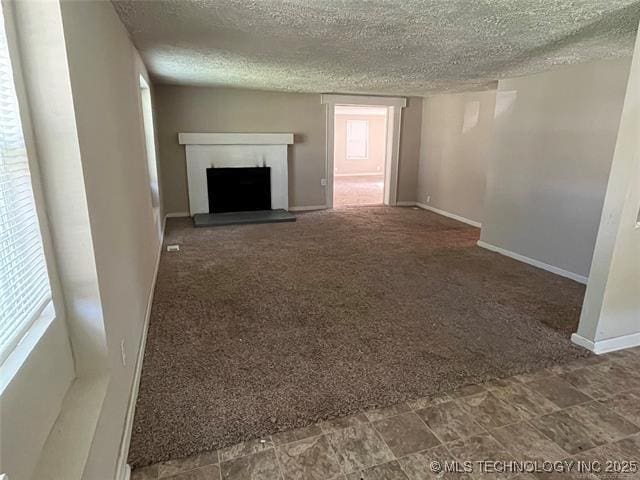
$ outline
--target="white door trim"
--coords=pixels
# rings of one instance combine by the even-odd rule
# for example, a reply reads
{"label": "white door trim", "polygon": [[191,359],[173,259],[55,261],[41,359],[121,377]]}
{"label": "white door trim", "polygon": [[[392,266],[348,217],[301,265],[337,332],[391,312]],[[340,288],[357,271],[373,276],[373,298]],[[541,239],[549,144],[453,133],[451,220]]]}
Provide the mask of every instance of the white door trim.
{"label": "white door trim", "polygon": [[325,148],[326,164],[326,187],[325,192],[327,208],[333,208],[334,172],[334,135],[335,105],[360,106],[387,106],[387,155],[385,161],[385,179],[384,204],[392,206],[397,205],[398,173],[402,108],[406,107],[406,98],[400,97],[386,97],[350,95],[322,94],[320,102],[326,106],[326,144]]}

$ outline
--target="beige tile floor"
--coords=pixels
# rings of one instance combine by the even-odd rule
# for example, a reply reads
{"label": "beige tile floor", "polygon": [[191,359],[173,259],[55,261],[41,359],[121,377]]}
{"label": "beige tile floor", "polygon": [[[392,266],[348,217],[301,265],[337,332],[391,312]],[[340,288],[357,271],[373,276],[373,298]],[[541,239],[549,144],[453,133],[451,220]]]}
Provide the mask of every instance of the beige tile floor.
{"label": "beige tile floor", "polygon": [[[164,479],[179,480],[394,480],[451,479],[578,479],[640,479],[640,473],[595,472],[600,468],[635,470],[640,461],[640,347],[605,355],[589,357],[571,364],[537,372],[465,387],[459,390],[329,421],[184,459],[161,463],[133,471],[132,480]],[[495,462],[546,461],[573,465],[572,473],[545,473],[481,472],[479,461]],[[436,473],[431,470],[431,462],[455,462],[463,472]],[[580,461],[583,468],[592,467],[592,473],[577,472]]]}

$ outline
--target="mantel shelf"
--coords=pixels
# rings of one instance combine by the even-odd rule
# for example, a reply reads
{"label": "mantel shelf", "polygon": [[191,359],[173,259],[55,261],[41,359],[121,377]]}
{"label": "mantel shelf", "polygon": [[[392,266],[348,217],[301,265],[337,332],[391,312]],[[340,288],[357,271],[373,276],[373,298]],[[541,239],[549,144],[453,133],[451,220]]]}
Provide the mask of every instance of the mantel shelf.
{"label": "mantel shelf", "polygon": [[178,139],[180,144],[189,145],[286,145],[294,143],[294,137],[293,133],[178,133]]}

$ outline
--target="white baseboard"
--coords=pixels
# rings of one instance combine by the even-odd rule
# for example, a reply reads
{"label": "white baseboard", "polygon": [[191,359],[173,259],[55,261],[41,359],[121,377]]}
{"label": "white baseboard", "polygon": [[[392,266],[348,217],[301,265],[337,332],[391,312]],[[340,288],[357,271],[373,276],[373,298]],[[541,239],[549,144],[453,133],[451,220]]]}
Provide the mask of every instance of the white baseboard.
{"label": "white baseboard", "polygon": [[411,207],[416,206],[416,202],[414,201],[398,201],[395,206],[400,207]]}
{"label": "white baseboard", "polygon": [[[140,341],[138,353],[136,360],[134,377],[128,403],[124,430],[121,442],[117,468],[116,473],[116,480],[129,480],[131,472],[130,466],[127,463],[133,425],[133,422],[141,375],[151,312],[157,279],[163,246],[164,234],[164,222],[162,232],[159,244],[159,248],[156,261],[151,288],[148,299],[145,316],[142,335]],[[165,218],[169,217],[174,214],[166,214]]]}
{"label": "white baseboard", "polygon": [[120,477],[117,477],[117,480],[130,480],[131,476],[131,469],[129,465],[125,463],[121,473]]}
{"label": "white baseboard", "polygon": [[477,228],[481,228],[481,223],[466,218],[446,211],[442,210],[436,208],[420,202],[415,202],[415,205],[423,209],[428,210],[433,212],[464,223],[468,224]]}
{"label": "white baseboard", "polygon": [[545,263],[508,250],[495,246],[479,240],[476,244],[481,247],[517,260],[545,270],[550,272],[573,280],[580,283],[586,284],[589,278]]}
{"label": "white baseboard", "polygon": [[187,212],[173,212],[171,213],[167,213],[165,214],[165,218],[176,218],[189,217],[191,213]]}
{"label": "white baseboard", "polygon": [[576,333],[571,335],[571,340],[576,344],[588,349],[597,354],[601,354],[633,347],[640,346],[640,333],[636,333],[618,337],[596,341],[592,341]]}
{"label": "white baseboard", "polygon": [[316,206],[293,206],[288,208],[289,211],[305,211],[322,210],[327,209],[327,205],[320,205]]}

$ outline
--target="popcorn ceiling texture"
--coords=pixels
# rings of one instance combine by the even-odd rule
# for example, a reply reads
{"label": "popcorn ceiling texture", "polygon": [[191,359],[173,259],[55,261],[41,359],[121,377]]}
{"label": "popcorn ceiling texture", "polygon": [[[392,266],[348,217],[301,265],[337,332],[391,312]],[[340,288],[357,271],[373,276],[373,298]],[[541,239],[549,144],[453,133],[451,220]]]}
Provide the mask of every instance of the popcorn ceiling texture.
{"label": "popcorn ceiling texture", "polygon": [[116,8],[156,81],[161,83],[216,86],[302,92],[372,93],[422,95],[432,92],[482,89],[494,84],[497,79],[540,72],[556,65],[631,55],[640,13],[640,2],[636,0],[373,0],[369,1],[293,0],[209,0],[135,1],[113,1]]}

